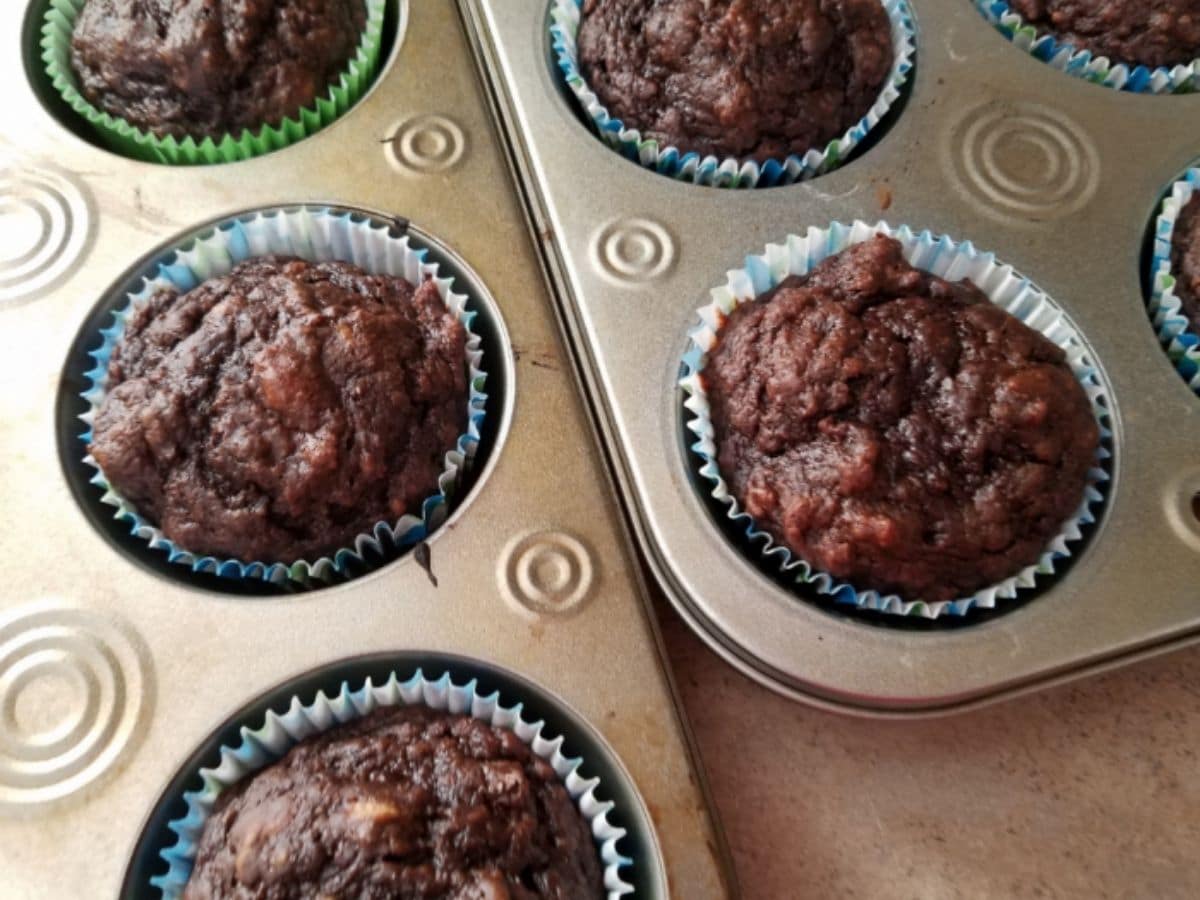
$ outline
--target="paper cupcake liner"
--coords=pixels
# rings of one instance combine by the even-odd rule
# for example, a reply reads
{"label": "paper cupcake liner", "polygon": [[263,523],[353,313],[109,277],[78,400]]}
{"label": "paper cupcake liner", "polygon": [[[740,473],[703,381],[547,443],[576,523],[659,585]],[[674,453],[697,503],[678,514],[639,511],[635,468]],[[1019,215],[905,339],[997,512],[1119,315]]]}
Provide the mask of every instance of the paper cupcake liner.
{"label": "paper cupcake liner", "polygon": [[1177,217],[1191,199],[1200,184],[1200,168],[1191,168],[1172,187],[1171,191],[1163,202],[1160,214],[1155,224],[1153,257],[1151,268],[1153,279],[1148,309],[1159,338],[1173,364],[1196,394],[1200,394],[1200,337],[1183,310],[1181,301],[1175,292],[1176,280],[1171,261],[1171,253]]}
{"label": "paper cupcake liner", "polygon": [[363,94],[372,82],[378,68],[387,0],[366,0],[367,18],[357,49],[339,78],[309,106],[284,119],[277,125],[265,124],[256,130],[245,129],[239,134],[226,134],[215,140],[211,137],[195,138],[159,137],[97,108],[81,94],[70,60],[71,37],[76,17],[86,0],[49,0],[42,26],[40,44],[44,69],[52,85],[70,107],[87,121],[112,151],[135,159],[177,165],[227,163],[262,155],[288,146],[324,128],[348,110]]}
{"label": "paper cupcake liner", "polygon": [[[1058,561],[1070,555],[1069,544],[1082,539],[1083,529],[1095,521],[1095,509],[1104,499],[1099,487],[1110,478],[1106,470],[1111,436],[1107,421],[1111,407],[1105,388],[1077,330],[1053,301],[1022,275],[966,242],[959,243],[926,231],[917,234],[906,226],[894,228],[882,222],[872,225],[857,221],[848,226],[837,222],[827,229],[810,228],[804,236],[789,235],[783,244],[770,244],[763,255],[746,257],[744,268],[728,272],[727,283],[711,292],[712,302],[698,310],[700,324],[691,333],[680,382],[686,396],[684,406],[692,415],[686,426],[698,438],[691,448],[700,460],[699,475],[711,485],[711,495],[764,559],[790,580],[838,603],[883,613],[936,619],[944,615],[965,616],[972,608],[993,609],[1000,600],[1014,598],[1019,590],[1033,588],[1038,577],[1053,575]],[[1051,340],[1067,354],[1067,361],[1087,394],[1101,430],[1101,445],[1079,508],[1034,564],[999,583],[959,599],[932,603],[856,588],[810,566],[762,529],[740,506],[720,472],[710,406],[701,375],[727,317],[737,307],[753,301],[791,275],[805,275],[827,257],[881,233],[899,240],[911,265],[952,281],[969,278],[990,300]]]}
{"label": "paper cupcake liner", "polygon": [[589,825],[604,868],[604,882],[608,900],[615,900],[635,890],[621,872],[634,864],[616,846],[627,832],[608,821],[615,804],[597,799],[600,778],[580,775],[585,760],[562,754],[563,736],[547,738],[544,721],[531,722],[522,715],[523,705],[503,706],[498,692],[480,696],[475,679],[463,685],[455,685],[448,674],[430,682],[420,670],[403,682],[394,671],[385,683],[375,686],[369,677],[361,688],[352,691],[347,681],[333,698],[320,691],[308,705],[294,695],[286,711],[268,711],[261,727],[253,730],[243,725],[238,746],[221,745],[219,765],[198,770],[203,788],[183,794],[187,812],[167,826],[179,839],[159,854],[168,871],[149,880],[165,900],[178,900],[190,876],[203,828],[220,794],[245,777],[277,761],[300,741],[357,719],[381,707],[422,705],[436,710],[465,715],[515,733],[538,756],[551,765]]}
{"label": "paper cupcake liner", "polygon": [[1113,62],[1106,57],[1094,55],[1090,50],[1080,48],[1030,24],[1004,0],[974,0],[975,5],[996,29],[1018,47],[1062,72],[1111,88],[1136,93],[1164,94],[1193,92],[1200,88],[1200,60],[1172,67],[1149,67],[1142,65]]}
{"label": "paper cupcake liner", "polygon": [[881,0],[890,20],[895,58],[879,96],[861,120],[823,148],[812,148],[804,154],[761,162],[730,157],[705,156],[644,137],[638,129],[628,127],[619,119],[612,116],[586,82],[580,71],[576,41],[580,24],[582,0],[554,0],[551,10],[550,34],[556,61],[569,88],[587,113],[600,138],[613,149],[647,168],[681,181],[716,187],[747,188],[781,185],[809,179],[837,168],[865,138],[897,101],[912,69],[915,50],[915,30],[908,0]]}
{"label": "paper cupcake liner", "polygon": [[401,277],[415,285],[432,278],[447,307],[466,328],[469,386],[465,431],[445,456],[437,492],[423,502],[419,514],[406,514],[394,522],[382,521],[331,556],[291,563],[222,559],[194,554],[167,538],[159,528],[145,518],[111,486],[91,454],[83,461],[97,473],[90,479],[103,493],[102,502],[115,507],[115,517],[129,525],[132,534],[167,554],[169,561],[190,567],[194,572],[283,584],[289,582],[327,581],[345,573],[352,564],[365,564],[364,554],[410,546],[422,540],[443,521],[460,479],[469,468],[479,443],[487,398],[481,338],[470,329],[476,313],[467,310],[468,297],[453,290],[453,279],[438,276],[438,264],[426,262],[427,250],[412,247],[407,236],[392,237],[385,226],[355,218],[350,214],[308,206],[239,217],[163,256],[153,278],[144,279],[139,289],[127,295],[127,302],[113,314],[113,325],[101,331],[101,345],[89,353],[96,363],[85,375],[90,387],[81,395],[89,407],[80,417],[89,427],[80,437],[85,446],[91,442],[94,418],[108,391],[108,359],[124,334],[127,318],[161,288],[186,292],[205,280],[226,274],[240,261],[268,254],[290,255],[313,261],[345,260],[371,273]]}

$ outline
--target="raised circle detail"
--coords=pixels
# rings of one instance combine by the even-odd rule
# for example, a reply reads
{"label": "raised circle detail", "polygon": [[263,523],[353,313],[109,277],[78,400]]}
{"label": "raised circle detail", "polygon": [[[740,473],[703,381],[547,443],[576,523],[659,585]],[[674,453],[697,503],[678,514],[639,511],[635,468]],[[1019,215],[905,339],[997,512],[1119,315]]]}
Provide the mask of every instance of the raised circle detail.
{"label": "raised circle detail", "polygon": [[466,139],[464,131],[454,120],[442,115],[426,114],[407,119],[400,124],[386,146],[393,163],[404,169],[420,174],[434,174],[449,170],[460,162],[466,150]]}
{"label": "raised circle detail", "polygon": [[41,604],[12,611],[0,620],[0,808],[24,808],[59,800],[79,790],[105,772],[128,750],[151,703],[153,687],[147,653],[128,627],[93,612],[50,604]]}
{"label": "raised circle detail", "polygon": [[79,259],[86,244],[89,228],[88,207],[80,187],[66,175],[51,170],[6,166],[0,173],[0,303],[27,298],[48,287],[68,272]]}
{"label": "raised circle detail", "polygon": [[626,218],[609,223],[598,231],[592,240],[591,253],[593,264],[606,279],[619,285],[638,285],[655,281],[668,273],[674,265],[676,254],[675,241],[664,226],[648,218]]}
{"label": "raised circle detail", "polygon": [[537,614],[564,614],[578,609],[589,598],[595,577],[592,554],[578,538],[564,532],[544,531],[519,538],[510,544],[503,554],[499,571],[501,590],[508,599],[522,608]]}
{"label": "raised circle detail", "polygon": [[1030,102],[988,103],[977,107],[952,124],[947,145],[951,170],[962,188],[984,212],[1009,221],[1034,224],[1057,220],[1080,211],[1096,194],[1100,179],[1100,158],[1093,140],[1083,129],[1060,111]]}

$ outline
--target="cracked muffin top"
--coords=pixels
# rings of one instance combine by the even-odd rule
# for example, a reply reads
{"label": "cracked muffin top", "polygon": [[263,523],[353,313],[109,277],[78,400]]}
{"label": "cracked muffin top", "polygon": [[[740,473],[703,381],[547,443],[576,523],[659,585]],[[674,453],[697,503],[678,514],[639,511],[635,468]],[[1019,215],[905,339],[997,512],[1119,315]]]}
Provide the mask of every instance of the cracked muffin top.
{"label": "cracked muffin top", "polygon": [[711,406],[720,471],[745,510],[764,529],[814,567],[856,586],[930,602],[958,599],[1007,578],[1034,562],[1081,504],[1098,447],[1099,428],[1088,397],[1057,345],[993,303],[970,281],[949,282],[910,266],[898,241],[878,235],[830,257],[804,277],[790,276],[767,294],[734,310],[721,330],[701,375]]}
{"label": "cracked muffin top", "polygon": [[878,97],[895,59],[890,22],[880,0],[585,0],[577,39],[581,74],[611,114],[650,137],[686,152],[763,161],[823,148],[863,118]]}
{"label": "cracked muffin top", "polygon": [[376,900],[596,900],[604,896],[599,855],[588,826],[554,769],[511,732],[464,715],[453,715],[421,707],[391,707],[301,742],[277,763],[241,781],[221,795],[203,831],[184,900],[233,900],[353,897]]}
{"label": "cracked muffin top", "polygon": [[1130,63],[1152,67],[1185,65],[1200,57],[1200,0],[1009,0],[1011,7],[1033,25],[1046,29],[1064,41],[1118,63]]}
{"label": "cracked muffin top", "polygon": [[75,20],[70,59],[82,94],[97,108],[160,137],[219,137],[278,123],[312,104],[342,72],[357,48],[366,20],[365,0],[87,0]]}
{"label": "cracked muffin top", "polygon": [[436,493],[445,458],[467,426],[468,376],[465,329],[445,304],[432,280],[415,287],[402,278],[371,275],[350,264],[268,256],[251,259],[187,292],[160,289],[130,317],[109,361],[109,388],[96,415],[90,452],[113,487],[180,547],[196,554],[285,564],[329,555],[381,521],[419,512],[422,501]]}

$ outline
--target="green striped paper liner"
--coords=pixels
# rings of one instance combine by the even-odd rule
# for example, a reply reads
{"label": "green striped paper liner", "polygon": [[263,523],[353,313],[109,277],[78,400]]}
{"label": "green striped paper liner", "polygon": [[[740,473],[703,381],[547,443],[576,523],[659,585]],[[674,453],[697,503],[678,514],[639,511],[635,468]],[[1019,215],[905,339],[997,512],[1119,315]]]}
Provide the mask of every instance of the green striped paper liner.
{"label": "green striped paper liner", "polygon": [[245,129],[239,134],[226,134],[215,140],[211,137],[195,138],[158,137],[96,107],[81,92],[70,61],[71,38],[75,21],[86,0],[49,0],[43,20],[40,44],[45,72],[51,83],[70,108],[84,118],[96,132],[106,147],[121,155],[140,160],[173,165],[218,164],[248,159],[281,149],[321,130],[345,113],[366,92],[378,70],[387,0],[366,0],[367,20],[358,47],[341,76],[328,87],[326,94],[276,125],[265,124],[256,131]]}

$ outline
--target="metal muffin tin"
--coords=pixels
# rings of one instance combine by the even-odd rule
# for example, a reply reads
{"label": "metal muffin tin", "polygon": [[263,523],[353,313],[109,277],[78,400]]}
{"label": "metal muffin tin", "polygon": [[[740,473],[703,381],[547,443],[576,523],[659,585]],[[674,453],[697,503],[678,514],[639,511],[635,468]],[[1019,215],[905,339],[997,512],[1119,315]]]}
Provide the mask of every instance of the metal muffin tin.
{"label": "metal muffin tin", "polygon": [[[8,102],[0,127],[0,450],[0,553],[6,564],[0,612],[0,893],[6,898],[152,896],[136,879],[122,890],[147,829],[162,827],[158,801],[197,751],[229,731],[230,718],[288,687],[313,686],[313,671],[353,658],[344,670],[424,663],[430,676],[447,666],[497,683],[510,703],[531,683],[562,706],[560,722],[583,721],[629,780],[627,821],[644,824],[645,850],[635,862],[646,896],[719,897],[730,891],[725,854],[662,660],[659,638],[585,409],[579,398],[456,8],[449,0],[394,4],[399,38],[370,95],[332,126],[284,151],[234,165],[179,169],[130,161],[100,149],[63,126],[35,91],[37,12],[18,2],[0,8],[0,74]],[[343,585],[279,596],[230,596],[179,567],[172,577],[93,522],[76,498],[56,402],[76,363],[70,350],[105,296],[163,248],[205,224],[249,209],[316,201],[373,211],[443,243],[462,260],[460,275],[475,275],[500,315],[500,358],[490,359],[494,447],[470,494],[429,541],[434,583],[413,553]]]}
{"label": "metal muffin tin", "polygon": [[[1200,152],[1200,96],[1132,96],[1061,74],[1011,44],[966,0],[912,0],[917,30],[916,66],[904,101],[860,154],[836,171],[803,184],[744,192],[678,183],[625,159],[596,139],[572,105],[551,58],[546,0],[462,0],[490,83],[549,274],[645,558],[676,609],[710,645],[741,670],[787,696],[843,711],[900,718],[968,708],[1180,646],[1200,639],[1200,525],[1191,508],[1200,484],[1200,406],[1159,346],[1144,306],[1143,253],[1147,231],[1163,191]],[[1113,391],[1114,478],[1100,519],[1066,573],[1028,602],[1002,602],[995,614],[929,625],[840,613],[805,601],[766,574],[721,531],[694,478],[677,378],[697,309],[733,267],[790,233],[856,219],[931,230],[997,253],[1053,297],[1078,326]]]}

